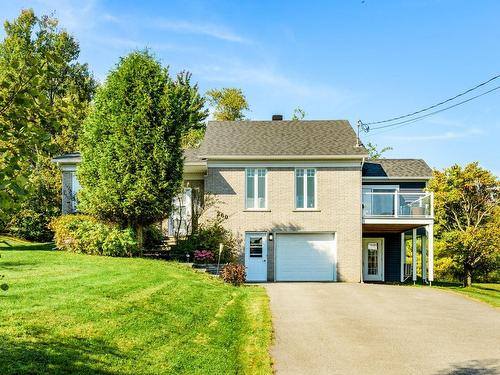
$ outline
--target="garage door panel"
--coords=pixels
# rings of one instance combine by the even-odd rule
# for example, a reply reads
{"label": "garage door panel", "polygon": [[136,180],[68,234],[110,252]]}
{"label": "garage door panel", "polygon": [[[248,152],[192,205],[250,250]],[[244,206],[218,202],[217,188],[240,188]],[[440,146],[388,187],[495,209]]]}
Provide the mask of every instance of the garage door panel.
{"label": "garage door panel", "polygon": [[276,236],[276,281],[331,281],[335,279],[336,254],[334,237],[334,233],[319,233],[315,234],[280,234]]}

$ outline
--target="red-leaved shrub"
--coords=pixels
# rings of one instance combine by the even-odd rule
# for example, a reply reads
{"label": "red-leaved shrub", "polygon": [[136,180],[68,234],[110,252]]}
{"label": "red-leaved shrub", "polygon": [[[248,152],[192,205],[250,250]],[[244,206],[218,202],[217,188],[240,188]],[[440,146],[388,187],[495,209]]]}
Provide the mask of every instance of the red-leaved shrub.
{"label": "red-leaved shrub", "polygon": [[245,266],[241,264],[236,264],[232,263],[228,264],[222,269],[221,274],[222,279],[226,282],[238,286],[244,283],[246,279],[246,273]]}

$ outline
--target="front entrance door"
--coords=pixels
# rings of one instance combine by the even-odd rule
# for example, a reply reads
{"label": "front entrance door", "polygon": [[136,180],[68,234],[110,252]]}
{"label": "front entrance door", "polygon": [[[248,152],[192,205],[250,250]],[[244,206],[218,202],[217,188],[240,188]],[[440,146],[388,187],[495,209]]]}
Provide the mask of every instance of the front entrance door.
{"label": "front entrance door", "polygon": [[245,240],[245,252],[246,280],[249,281],[258,282],[267,281],[267,233],[246,233]]}
{"label": "front entrance door", "polygon": [[363,279],[366,281],[384,281],[384,275],[383,271],[384,265],[383,263],[384,259],[384,242],[382,238],[363,238]]}

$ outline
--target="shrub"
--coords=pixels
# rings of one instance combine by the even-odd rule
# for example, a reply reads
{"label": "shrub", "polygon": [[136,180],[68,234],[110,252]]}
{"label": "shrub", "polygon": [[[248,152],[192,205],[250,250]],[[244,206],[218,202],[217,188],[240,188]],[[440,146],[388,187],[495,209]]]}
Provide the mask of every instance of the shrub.
{"label": "shrub", "polygon": [[187,253],[192,259],[196,250],[206,250],[210,251],[214,254],[218,254],[220,242],[224,245],[222,254],[220,259],[221,263],[230,263],[235,262],[240,245],[239,239],[230,231],[223,227],[225,216],[219,212],[215,218],[205,223],[200,224],[196,232],[190,235],[185,239],[181,239],[172,250],[172,255],[184,258]]}
{"label": "shrub", "polygon": [[215,262],[215,258],[214,253],[208,250],[196,250],[198,251],[194,251],[194,262],[197,263],[211,263]]}
{"label": "shrub", "polygon": [[[18,201],[19,205],[15,205],[8,210],[6,219],[7,231],[13,236],[32,241],[42,242],[51,241],[53,237],[53,233],[49,230],[48,225],[51,219],[60,215],[61,194],[62,190],[61,185],[61,173],[58,167],[51,160],[51,156],[43,152],[37,153],[34,165],[26,166],[25,175],[27,179],[25,188],[27,193]],[[62,153],[54,150],[54,152]]]}
{"label": "shrub", "polygon": [[28,240],[45,242],[51,240],[53,233],[49,230],[48,225],[53,216],[50,216],[46,213],[42,213],[29,209],[22,209],[13,216],[8,224],[8,232],[14,236]]}
{"label": "shrub", "polygon": [[152,225],[146,226],[144,229],[144,245],[143,245],[145,249],[153,249],[161,245],[163,240],[163,234],[161,229],[161,225],[153,224]]}
{"label": "shrub", "polygon": [[52,220],[49,226],[54,232],[54,241],[59,249],[71,252],[95,255],[118,256],[132,256],[138,253],[137,242],[134,233],[131,229],[122,229],[115,225],[100,222],[91,217],[83,215],[64,215]]}
{"label": "shrub", "polygon": [[221,276],[224,281],[232,284],[238,286],[244,283],[246,279],[246,273],[245,266],[241,264],[230,263],[224,266],[221,272]]}

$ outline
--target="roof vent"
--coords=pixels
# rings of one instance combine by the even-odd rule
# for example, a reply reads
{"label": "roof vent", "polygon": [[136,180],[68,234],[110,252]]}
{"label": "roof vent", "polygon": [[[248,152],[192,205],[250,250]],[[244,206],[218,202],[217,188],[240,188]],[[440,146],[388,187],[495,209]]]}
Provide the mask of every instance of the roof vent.
{"label": "roof vent", "polygon": [[283,115],[279,115],[275,114],[277,115],[272,115],[272,121],[282,121],[283,119]]}

